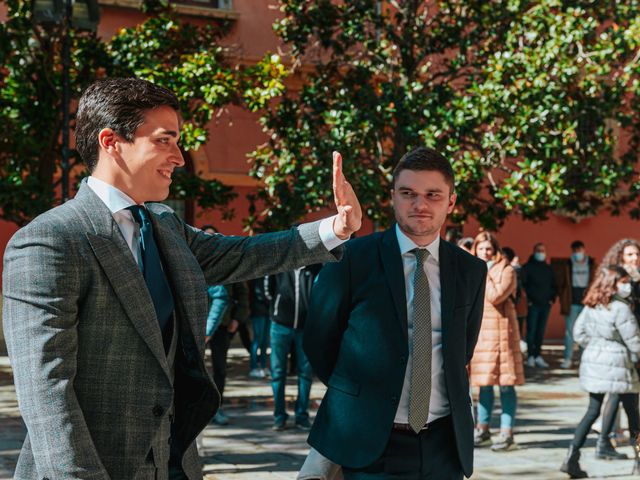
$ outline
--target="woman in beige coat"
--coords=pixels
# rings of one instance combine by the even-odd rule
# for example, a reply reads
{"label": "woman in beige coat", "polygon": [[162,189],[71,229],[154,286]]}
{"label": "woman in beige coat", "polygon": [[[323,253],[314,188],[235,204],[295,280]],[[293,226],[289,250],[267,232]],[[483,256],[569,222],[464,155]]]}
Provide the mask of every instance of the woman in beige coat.
{"label": "woman in beige coat", "polygon": [[516,392],[514,386],[524,384],[524,374],[519,344],[520,338],[514,302],[514,297],[517,286],[517,279],[515,270],[502,255],[498,242],[489,232],[482,232],[475,238],[472,248],[472,254],[487,262],[488,272],[486,287],[483,318],[479,337],[470,366],[471,385],[480,387],[478,407],[478,422],[473,442],[477,446],[489,445],[491,439],[489,426],[494,403],[494,386],[499,386],[502,411],[500,419],[500,435],[492,446],[492,451],[507,451],[514,445],[513,431],[517,402]]}

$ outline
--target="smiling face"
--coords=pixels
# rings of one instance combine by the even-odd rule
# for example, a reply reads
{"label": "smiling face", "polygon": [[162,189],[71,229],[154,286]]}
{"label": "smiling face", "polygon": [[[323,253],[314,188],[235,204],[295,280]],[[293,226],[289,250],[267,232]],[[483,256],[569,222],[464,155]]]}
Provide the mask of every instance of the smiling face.
{"label": "smiling face", "polygon": [[146,112],[144,123],[137,128],[132,142],[128,142],[110,129],[104,129],[99,132],[100,152],[98,163],[92,175],[102,179],[124,192],[139,204],[150,201],[162,201],[168,197],[173,170],[184,165],[184,160],[178,145],[180,128],[180,120],[177,112],[169,106],[162,106]]}
{"label": "smiling face", "polygon": [[425,246],[431,243],[439,234],[448,214],[452,212],[455,205],[456,195],[451,193],[451,188],[445,179],[444,175],[438,171],[432,170],[411,170],[405,169],[400,172],[395,182],[392,198],[395,218],[401,230],[415,243],[420,246]]}

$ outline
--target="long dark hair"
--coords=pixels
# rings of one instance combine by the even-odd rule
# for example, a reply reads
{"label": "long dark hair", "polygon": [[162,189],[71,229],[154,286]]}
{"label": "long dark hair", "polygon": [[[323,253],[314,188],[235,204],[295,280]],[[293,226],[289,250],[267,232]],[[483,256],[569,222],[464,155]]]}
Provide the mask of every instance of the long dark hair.
{"label": "long dark hair", "polygon": [[629,273],[621,266],[614,264],[600,268],[593,282],[589,288],[583,300],[583,304],[592,308],[600,305],[607,306],[612,300],[617,291],[617,283],[624,278],[629,278]]}

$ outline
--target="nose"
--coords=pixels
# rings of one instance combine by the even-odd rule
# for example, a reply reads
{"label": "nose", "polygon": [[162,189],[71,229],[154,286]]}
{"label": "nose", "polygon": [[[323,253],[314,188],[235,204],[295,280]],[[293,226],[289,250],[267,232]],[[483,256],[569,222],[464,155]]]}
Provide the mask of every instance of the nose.
{"label": "nose", "polygon": [[174,147],[173,155],[170,157],[170,161],[178,167],[180,167],[184,166],[185,162],[182,152],[180,148],[176,143]]}

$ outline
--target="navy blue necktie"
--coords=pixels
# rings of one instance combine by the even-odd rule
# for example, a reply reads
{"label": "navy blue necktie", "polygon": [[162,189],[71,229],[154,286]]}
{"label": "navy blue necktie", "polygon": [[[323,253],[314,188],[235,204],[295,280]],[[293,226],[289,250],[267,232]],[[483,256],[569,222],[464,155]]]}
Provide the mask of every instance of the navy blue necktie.
{"label": "navy blue necktie", "polygon": [[153,228],[148,213],[144,207],[139,205],[135,205],[127,208],[133,215],[134,220],[137,222],[140,228],[140,249],[142,256],[142,272],[156,311],[157,317],[161,330],[164,331],[174,311],[174,299],[167,279],[162,267],[161,258],[153,234]]}

